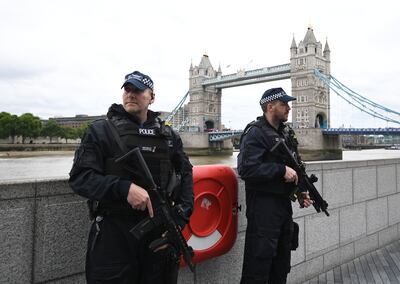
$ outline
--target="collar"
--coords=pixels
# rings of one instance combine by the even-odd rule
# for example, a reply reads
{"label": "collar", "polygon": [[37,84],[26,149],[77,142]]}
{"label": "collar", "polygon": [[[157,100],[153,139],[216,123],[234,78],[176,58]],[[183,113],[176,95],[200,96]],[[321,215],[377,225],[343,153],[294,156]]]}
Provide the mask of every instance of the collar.
{"label": "collar", "polygon": [[281,122],[278,128],[279,129],[275,129],[268,121],[265,117],[264,115],[256,118],[258,119],[256,120],[259,120],[263,122],[268,127],[273,129],[274,130],[279,134],[281,134],[286,126],[285,124]]}
{"label": "collar", "polygon": [[139,119],[136,116],[129,113],[125,111],[125,110],[121,104],[115,104],[111,105],[106,116],[110,119],[115,116],[123,117],[128,119],[141,127],[146,127],[144,126],[152,125],[156,122],[158,117],[160,114],[159,112],[155,112],[150,110],[148,110],[147,115],[147,119],[144,123],[140,123]]}

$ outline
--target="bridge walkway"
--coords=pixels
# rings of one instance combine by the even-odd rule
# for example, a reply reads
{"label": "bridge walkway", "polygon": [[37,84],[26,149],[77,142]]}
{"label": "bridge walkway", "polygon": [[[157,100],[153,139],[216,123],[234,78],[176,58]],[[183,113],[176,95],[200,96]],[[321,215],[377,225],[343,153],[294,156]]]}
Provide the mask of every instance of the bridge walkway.
{"label": "bridge walkway", "polygon": [[357,258],[352,261],[345,263],[310,280],[303,283],[304,284],[322,284],[341,283],[345,284],[349,283],[366,284],[374,283],[379,284],[400,283],[400,240],[398,240],[387,246]]}

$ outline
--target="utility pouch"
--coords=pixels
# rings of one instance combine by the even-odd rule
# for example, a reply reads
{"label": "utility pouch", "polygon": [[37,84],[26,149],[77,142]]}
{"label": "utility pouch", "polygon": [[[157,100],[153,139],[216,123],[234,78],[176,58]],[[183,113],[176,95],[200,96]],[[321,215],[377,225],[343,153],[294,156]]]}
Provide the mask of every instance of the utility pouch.
{"label": "utility pouch", "polygon": [[297,249],[299,244],[299,225],[295,222],[293,220],[292,225],[292,230],[291,246],[291,250],[293,250],[293,251]]}
{"label": "utility pouch", "polygon": [[180,173],[175,172],[175,170],[172,170],[169,176],[169,179],[166,191],[168,195],[171,200],[176,201],[181,191],[182,177]]}

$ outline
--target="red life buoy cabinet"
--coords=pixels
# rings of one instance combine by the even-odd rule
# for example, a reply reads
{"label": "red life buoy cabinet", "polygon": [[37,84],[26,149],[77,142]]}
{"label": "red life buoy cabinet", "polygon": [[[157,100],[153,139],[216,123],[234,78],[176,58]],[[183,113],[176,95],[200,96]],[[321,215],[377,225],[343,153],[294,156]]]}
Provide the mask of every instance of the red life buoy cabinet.
{"label": "red life buoy cabinet", "polygon": [[194,210],[189,223],[183,230],[183,234],[189,245],[193,248],[194,252],[193,263],[197,263],[207,259],[219,256],[229,251],[234,244],[237,236],[238,218],[238,184],[236,174],[230,167],[223,165],[205,165],[203,166],[193,166],[193,172],[194,194]]}

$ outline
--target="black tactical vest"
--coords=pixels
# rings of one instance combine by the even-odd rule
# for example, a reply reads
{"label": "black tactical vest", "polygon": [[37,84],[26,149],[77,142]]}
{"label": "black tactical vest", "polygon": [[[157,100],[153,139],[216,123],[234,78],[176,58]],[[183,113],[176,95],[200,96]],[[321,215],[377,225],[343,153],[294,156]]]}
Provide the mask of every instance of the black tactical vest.
{"label": "black tactical vest", "polygon": [[[122,141],[125,145],[128,151],[138,146],[149,168],[155,182],[161,189],[165,189],[168,183],[168,180],[172,170],[171,158],[173,143],[172,131],[170,127],[166,126],[158,117],[153,124],[145,127],[141,127],[126,118],[117,118],[113,117],[111,121],[114,125]],[[131,181],[140,186],[145,187],[150,185],[144,177],[144,172],[140,167],[136,157],[134,155],[122,162],[116,164],[115,159],[125,154],[121,149],[114,151],[115,156],[106,160],[106,174],[112,174]]]}
{"label": "black tactical vest", "polygon": [[[247,125],[242,135],[241,140],[248,132],[252,127],[257,127],[261,129],[262,134],[265,138],[268,148],[271,149],[280,139],[284,138],[285,142],[292,151],[297,154],[297,141],[293,134],[294,134],[293,129],[290,133],[291,128],[286,125],[278,131],[273,128],[267,124],[265,119],[261,117]],[[288,195],[292,192],[294,188],[292,184],[286,183],[282,180],[283,181],[274,181],[258,183],[258,182],[245,181],[246,187],[251,188],[257,190],[258,187],[262,187],[264,192],[268,192],[268,189],[271,189],[271,193],[275,194],[279,192],[283,195]],[[263,157],[263,162],[268,163],[270,162],[288,165],[289,160],[278,148],[273,152],[266,151]]]}

